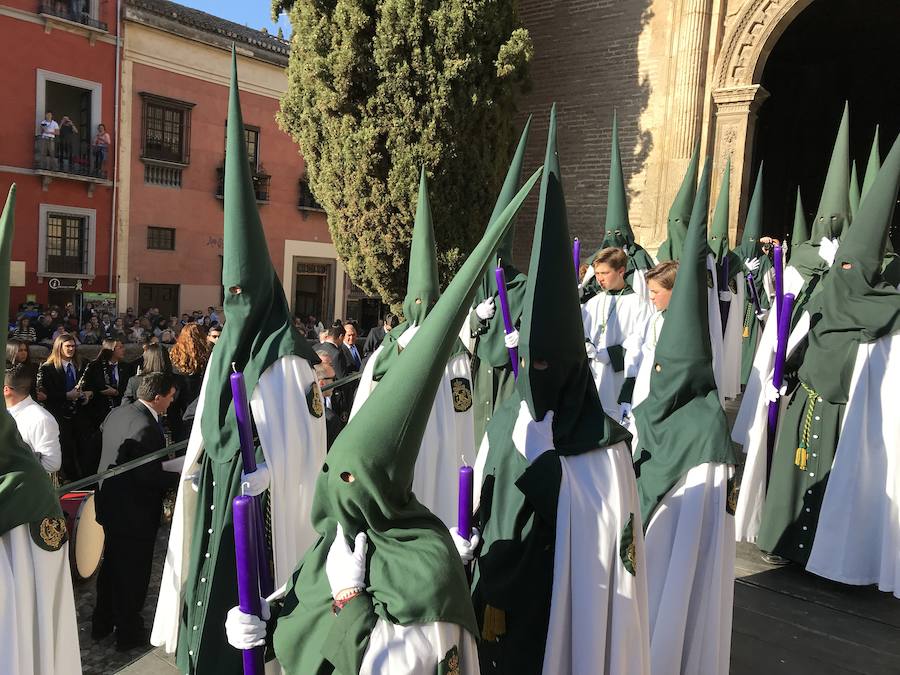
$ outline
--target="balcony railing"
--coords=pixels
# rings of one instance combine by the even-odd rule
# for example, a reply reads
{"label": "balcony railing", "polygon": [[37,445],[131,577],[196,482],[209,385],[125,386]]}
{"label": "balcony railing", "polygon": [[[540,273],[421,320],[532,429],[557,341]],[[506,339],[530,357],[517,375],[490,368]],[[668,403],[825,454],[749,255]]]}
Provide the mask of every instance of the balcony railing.
{"label": "balcony railing", "polygon": [[97,30],[108,31],[108,25],[104,22],[98,20],[92,17],[88,13],[81,11],[72,11],[72,6],[83,4],[77,0],[72,1],[66,0],[42,0],[39,4],[38,14],[52,16],[83,25]]}
{"label": "balcony railing", "polygon": [[[269,197],[271,176],[263,171],[252,172],[252,179],[256,200],[259,202],[269,202]],[[223,166],[217,169],[217,178],[216,197],[220,198],[224,198],[224,184],[225,170]]]}
{"label": "balcony railing", "polygon": [[97,156],[93,156],[89,145],[76,139],[67,143],[60,137],[46,139],[36,134],[34,141],[34,169],[41,171],[48,171],[103,179],[107,178],[107,166],[112,160],[108,149],[104,165],[99,164]]}
{"label": "balcony railing", "polygon": [[299,195],[298,200],[298,208],[304,210],[324,210],[320,204],[318,203],[310,189],[308,181],[304,178],[300,178],[298,182],[298,191]]}

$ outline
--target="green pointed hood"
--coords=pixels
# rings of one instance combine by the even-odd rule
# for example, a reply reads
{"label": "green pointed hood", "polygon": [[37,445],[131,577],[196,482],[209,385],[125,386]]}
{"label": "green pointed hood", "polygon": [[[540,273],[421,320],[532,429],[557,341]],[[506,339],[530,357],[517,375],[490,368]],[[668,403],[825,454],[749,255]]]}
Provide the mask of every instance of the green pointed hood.
{"label": "green pointed hood", "polygon": [[[40,531],[42,523],[50,522],[64,529],[59,501],[46,473],[30,448],[22,439],[12,416],[4,409],[0,414],[0,488],[0,536],[23,524],[30,524],[35,542],[39,545],[48,541],[34,534]],[[16,196],[16,187],[14,183],[10,188],[0,219],[0,315],[5,322],[9,315],[10,266]],[[0,335],[0,345],[5,353],[7,333],[4,329]],[[61,539],[56,546],[49,546],[57,549],[62,543]]]}
{"label": "green pointed hood", "polygon": [[855,217],[857,212],[858,212],[860,200],[860,189],[856,163],[854,159],[852,163],[850,183],[848,193],[850,212],[850,223]]}
{"label": "green pointed hood", "polygon": [[[487,298],[495,296],[497,292],[495,269],[498,259],[505,270],[508,284],[521,273],[512,265],[515,230],[514,223],[503,238],[495,254],[485,270],[476,298],[478,302]],[[521,175],[532,117],[529,116],[508,169],[499,195],[495,204],[488,223],[492,223],[503,211],[515,196]]]}
{"label": "green pointed hood", "polygon": [[584,329],[576,285],[572,281],[571,246],[557,148],[557,117],[555,104],[551,110],[546,151],[520,333],[519,351],[520,365],[516,388],[521,399],[526,401],[534,419],[541,421],[549,410],[555,411],[554,426],[555,449],[561,454],[575,454],[627,439],[630,435],[606,416],[600,403],[584,350]]}
{"label": "green pointed hood", "polygon": [[[443,621],[460,625],[476,635],[477,629],[463,566],[448,564],[457,554],[444,524],[416,499],[412,491],[413,472],[430,412],[462,319],[466,314],[483,271],[514,216],[540,175],[536,172],[492,224],[444,292],[417,333],[365,403],[334,442],[316,482],[311,521],[322,539],[303,557],[275,636],[276,651],[283,665],[287,662],[292,672],[318,672],[322,643],[334,624],[325,562],[339,522],[350,541],[357,532],[365,531],[369,540],[368,595],[378,616],[402,625]],[[443,476],[441,480],[455,480],[455,476]]]}
{"label": "green pointed hood", "polygon": [[817,245],[823,237],[831,238],[840,237],[845,227],[849,224],[850,212],[850,146],[849,107],[846,103],[831,158],[817,213],[814,219],[810,239],[812,244]]}
{"label": "green pointed hood", "polygon": [[764,164],[761,162],[754,188],[748,208],[741,239],[740,244],[735,247],[735,252],[742,260],[759,256],[761,252],[760,238],[763,234],[763,186]]}
{"label": "green pointed hood", "polygon": [[862,186],[860,200],[864,198],[871,188],[874,183],[881,166],[879,143],[879,127],[876,125],[873,141],[867,164]]}
{"label": "green pointed hood", "polygon": [[621,161],[618,133],[617,113],[614,113],[612,133],[610,169],[608,184],[606,216],[604,232],[604,238],[600,248],[615,247],[631,249],[635,242],[635,238],[629,221],[627,195]]}
{"label": "green pointed hood", "polygon": [[721,261],[730,250],[728,226],[729,222],[730,194],[730,180],[731,164],[729,158],[724,172],[710,231],[708,242],[709,247],[712,251],[717,261]]}
{"label": "green pointed hood", "polygon": [[831,270],[820,283],[821,292],[809,302],[816,304],[814,311],[819,318],[813,323],[808,338],[808,346],[799,374],[801,380],[831,403],[844,403],[848,400],[852,375],[859,344],[872,342],[883,336],[896,333],[900,328],[900,293],[882,280],[882,266],[887,235],[893,216],[900,184],[900,138],[898,138],[861,206],[858,216],[841,243]]}
{"label": "green pointed hood", "polygon": [[[678,480],[692,468],[707,462],[736,463],[725,415],[719,401],[712,363],[712,350],[709,333],[707,270],[706,261],[708,251],[706,217],[705,203],[699,194],[688,229],[672,295],[655,351],[648,397],[634,409],[638,447],[634,453],[643,524],[646,528],[658,503]],[[701,183],[700,192],[708,188],[708,170],[710,162],[706,164],[707,188]]]}
{"label": "green pointed hood", "polygon": [[432,219],[424,167],[421,167],[418,196],[409,261],[409,270],[406,296],[403,304],[404,318],[409,325],[420,325],[439,298],[440,292],[437,257]]}
{"label": "green pointed hood", "polygon": [[661,261],[670,260],[679,260],[688,224],[690,220],[696,193],[697,178],[699,167],[699,141],[693,153],[684,179],[670,209],[667,221],[667,238],[660,247],[657,258]]}
{"label": "green pointed hood", "polygon": [[261,374],[278,359],[291,354],[301,356],[313,364],[320,362],[306,339],[293,329],[291,314],[282,287],[271,260],[257,206],[247,154],[238,87],[236,55],[232,49],[232,72],[229,101],[226,144],[224,201],[223,272],[225,326],[207,367],[205,398],[201,423],[204,440],[204,452],[215,462],[232,462],[239,452],[239,435],[233,408],[230,380],[232,362],[244,375],[248,397],[252,395]]}
{"label": "green pointed hood", "polygon": [[809,237],[809,232],[804,211],[800,189],[798,185],[797,192],[793,229],[790,242],[792,248],[807,241]]}

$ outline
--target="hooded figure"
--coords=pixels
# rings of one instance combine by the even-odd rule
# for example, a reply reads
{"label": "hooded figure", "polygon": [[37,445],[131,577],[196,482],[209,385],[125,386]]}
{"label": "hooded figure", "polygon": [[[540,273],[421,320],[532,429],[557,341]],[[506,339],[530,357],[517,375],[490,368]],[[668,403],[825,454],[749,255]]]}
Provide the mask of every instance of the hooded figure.
{"label": "hooded figure", "polygon": [[[291,675],[338,673],[342,675],[412,675],[420,673],[478,673],[475,619],[467,592],[466,573],[446,526],[419,501],[413,491],[414,471],[430,411],[448,361],[458,339],[456,330],[465,316],[483,270],[512,219],[539,176],[537,171],[493,223],[423,322],[415,339],[403,350],[364,405],[337,438],[317,478],[312,518],[319,540],[305,553],[292,577],[274,633],[274,650],[283,669]],[[440,478],[455,484],[456,472]],[[346,537],[356,538],[352,554]],[[350,577],[341,572],[352,567]]]}
{"label": "hooded figure", "polygon": [[[503,239],[485,271],[475,297],[474,306],[469,316],[468,325],[462,329],[473,339],[471,364],[474,394],[474,440],[476,448],[481,444],[487,424],[494,412],[514,391],[514,382],[496,284],[495,270],[498,265],[504,269],[510,317],[514,326],[519,326],[527,277],[512,264],[512,253],[515,229],[514,223]],[[499,216],[515,195],[520,178],[531,121],[529,117],[520,139],[489,222]]]}
{"label": "hooded figure", "polygon": [[730,652],[734,557],[733,487],[731,479],[736,461],[719,397],[712,362],[711,327],[707,309],[706,220],[695,209],[687,234],[675,283],[655,352],[648,397],[633,409],[637,431],[633,447],[647,558],[651,662],[653,675],[668,673],[728,674]]}
{"label": "hooded figure", "polygon": [[676,260],[680,259],[688,224],[690,220],[695,199],[698,172],[699,168],[699,141],[693,152],[686,174],[670,209],[667,222],[667,238],[661,245],[657,253],[658,261]]}
{"label": "hooded figure", "polygon": [[850,213],[850,222],[854,219],[859,209],[860,201],[860,188],[856,162],[855,159],[852,163],[851,176],[848,194]]}
{"label": "hooded figure", "polygon": [[719,298],[720,324],[710,323],[710,336],[721,327],[722,341],[721,370],[717,380],[721,386],[721,395],[726,398],[736,398],[740,393],[740,380],[743,316],[745,296],[745,283],[742,283],[742,261],[729,247],[728,228],[730,201],[730,159],[726,166],[716,204],[707,245],[715,258],[716,277]]}
{"label": "hooded figure", "polygon": [[[883,264],[883,277],[885,282],[900,289],[900,258],[895,251],[891,241],[889,232],[886,243],[885,256]],[[879,129],[876,125],[875,134],[868,161],[861,194],[862,201],[873,185],[881,165],[879,145]]]}
{"label": "hooded figure", "polygon": [[[457,470],[462,457],[475,458],[473,423],[472,377],[468,352],[458,339],[446,367],[430,413],[414,473],[413,490],[420,502],[450,526],[454,524],[457,516],[458,488],[446,478]],[[362,374],[350,418],[358,413],[378,383],[395,363],[419,330],[440,296],[436,250],[424,167],[420,176],[419,190],[410,256],[410,270],[404,312],[407,320],[387,333],[381,345],[368,360]]]}
{"label": "hooded figure", "polygon": [[249,172],[238,91],[236,57],[233,51],[227,134],[225,177],[223,283],[225,290],[224,310],[228,319],[207,367],[183,469],[151,642],[171,652],[177,647],[177,662],[182,673],[240,673],[241,654],[227,645],[222,627],[227,610],[236,603],[237,594],[231,501],[241,492],[242,462],[229,378],[233,367],[243,373],[260,446],[257,450],[258,470],[247,477],[249,494],[264,493],[263,502],[271,545],[270,557],[275,588],[287,581],[297,559],[316,539],[309,520],[312,501],[312,476],[320,469],[326,453],[326,433],[323,401],[312,366],[319,362],[306,340],[293,328],[289,308],[270,258]]}
{"label": "hooded figure", "polygon": [[603,413],[582,346],[583,338],[577,289],[571,282],[571,250],[556,147],[556,110],[553,106],[521,327],[519,376],[515,396],[506,401],[489,424],[476,467],[475,481],[481,488],[478,511],[484,536],[473,579],[473,599],[481,633],[480,656],[483,675],[495,673],[537,674],[649,673],[645,565],[641,524],[627,431]]}
{"label": "hooded figure", "polygon": [[[819,206],[813,222],[809,241],[793,248],[789,267],[785,271],[784,287],[786,293],[796,293],[797,299],[794,308],[794,318],[799,317],[807,303],[814,294],[819,281],[829,269],[831,263],[826,259],[837,247],[837,242],[850,222],[850,147],[849,108],[846,104],[833,150]],[[822,248],[822,240],[827,240],[826,248]]]}
{"label": "hooded figure", "polygon": [[[749,206],[740,245],[734,251],[742,262],[741,273],[744,278],[743,286],[744,296],[742,326],[741,361],[740,384],[747,385],[760,337],[762,324],[765,320],[770,306],[771,281],[773,266],[760,241],[762,236],[763,204],[763,167],[761,164]],[[747,272],[753,274],[754,289],[750,289],[746,277]],[[753,299],[754,291],[759,303],[758,313]]]}
{"label": "hooded figure", "polygon": [[789,340],[785,388],[779,393],[768,383],[766,399],[781,400],[781,411],[768,491],[765,487],[764,411],[757,414],[747,449],[748,457],[739,502],[739,518],[744,512],[744,539],[757,538],[760,549],[805,566],[809,571],[843,583],[873,584],[900,597],[900,520],[893,505],[900,497],[896,451],[900,444],[900,421],[893,410],[900,367],[900,292],[882,281],[881,272],[885,242],[900,183],[900,141],[896,143],[862,204],[857,218],[847,233],[830,272],[822,279],[820,291],[809,302]]}
{"label": "hooded figure", "polygon": [[809,230],[804,210],[800,189],[798,185],[792,234],[790,240],[790,247],[789,251],[800,244],[807,242],[809,238]]}
{"label": "hooded figure", "polygon": [[[38,459],[19,434],[14,420],[6,410],[0,412],[0,569],[0,644],[7,672],[40,675],[74,675],[82,673],[75,607],[68,553],[69,549],[66,525],[56,493]],[[16,186],[12,184],[0,220],[0,316],[8,316],[11,248],[13,239]],[[3,332],[0,341],[5,349],[7,334]]]}
{"label": "hooded figure", "polygon": [[612,247],[621,248],[626,252],[628,259],[625,278],[626,282],[640,297],[649,303],[649,296],[644,278],[647,270],[652,269],[655,263],[650,255],[637,243],[629,221],[628,212],[627,195],[622,168],[619,145],[617,115],[613,114],[612,147],[608,188],[606,217],[603,240],[600,247],[592,256],[581,290],[581,303],[586,302],[600,291],[601,287],[591,268],[591,264],[603,249]]}

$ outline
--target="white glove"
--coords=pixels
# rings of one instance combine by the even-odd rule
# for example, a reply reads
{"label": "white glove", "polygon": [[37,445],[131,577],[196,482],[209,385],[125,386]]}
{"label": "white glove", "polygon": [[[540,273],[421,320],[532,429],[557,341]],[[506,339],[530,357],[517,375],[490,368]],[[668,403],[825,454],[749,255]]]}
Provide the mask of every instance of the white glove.
{"label": "white glove", "polygon": [[189,480],[191,483],[191,487],[194,492],[199,492],[199,472],[187,475],[184,480]]}
{"label": "white glove", "polygon": [[504,339],[505,345],[508,349],[513,349],[518,347],[519,341],[519,330],[514,330],[510,333],[505,335]]}
{"label": "white glove", "polygon": [[352,552],[347,544],[341,524],[338,522],[335,539],[327,555],[325,569],[332,592],[332,596],[336,597],[340,591],[353,588],[365,588],[367,537],[365,532],[360,532],[355,536],[354,547]]}
{"label": "white glove", "polygon": [[585,344],[586,354],[589,360],[595,360],[597,351],[595,347],[590,341],[586,341]]}
{"label": "white glove", "polygon": [[239,606],[235,606],[227,612],[225,626],[227,640],[232,647],[242,650],[265,646],[266,624],[271,615],[269,604],[265,598],[260,598],[262,618],[242,612]]}
{"label": "white glove", "polygon": [[580,284],[582,287],[586,284],[593,278],[595,277],[595,272],[592,265],[588,265],[585,272]]}
{"label": "white glove", "polygon": [[764,322],[769,314],[769,310],[764,309],[760,309],[757,313],[757,311],[754,312],[756,317],[760,322]]}
{"label": "white glove", "polygon": [[605,364],[610,364],[610,359],[608,351],[605,347],[596,347],[595,350],[594,360],[600,363]]}
{"label": "white glove", "polygon": [[747,271],[755,274],[760,266],[760,261],[758,257],[751,258],[753,259],[748,258],[743,261],[743,265],[747,270]]}
{"label": "white glove", "polygon": [[827,237],[823,237],[820,241],[818,252],[819,256],[826,262],[828,263],[829,267],[832,266],[839,246],[838,240],[836,239],[829,240]]}
{"label": "white glove", "polygon": [[493,297],[489,297],[477,305],[475,309],[476,314],[480,320],[485,321],[491,319],[495,314],[495,302]]}
{"label": "white glove", "polygon": [[512,440],[516,449],[531,463],[545,452],[554,448],[552,424],[554,412],[548,411],[542,421],[535,421],[532,417],[526,401],[521,401],[519,413],[512,434]]}
{"label": "white glove", "polygon": [[632,408],[632,404],[624,402],[620,404],[620,420],[624,422],[626,420],[631,418]]}
{"label": "white glove", "polygon": [[258,463],[256,471],[249,474],[241,473],[241,481],[244,495],[253,496],[259,495],[266,491],[270,485],[270,474],[266,462]]}
{"label": "white glove", "polygon": [[473,526],[471,537],[467,540],[460,535],[457,527],[453,526],[449,530],[461,560],[464,565],[468,565],[474,558],[474,551],[480,543],[480,535],[477,529]]}
{"label": "white glove", "polygon": [[780,390],[775,388],[773,381],[770,378],[766,383],[764,390],[764,395],[767,402],[772,403],[776,402],[778,399],[786,393],[786,385],[783,385]]}
{"label": "white glove", "polygon": [[733,296],[731,292],[726,290],[727,291],[719,291],[719,298],[721,302],[730,302]]}

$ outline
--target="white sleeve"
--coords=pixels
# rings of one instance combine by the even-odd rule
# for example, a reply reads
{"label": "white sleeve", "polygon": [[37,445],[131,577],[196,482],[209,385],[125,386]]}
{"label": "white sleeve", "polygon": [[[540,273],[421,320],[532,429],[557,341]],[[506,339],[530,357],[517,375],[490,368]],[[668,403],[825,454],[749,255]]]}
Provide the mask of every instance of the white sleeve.
{"label": "white sleeve", "polygon": [[636,377],[639,371],[643,352],[642,348],[647,336],[648,329],[652,320],[652,315],[644,320],[640,329],[629,334],[623,342],[624,356],[624,378],[631,378]]}
{"label": "white sleeve", "polygon": [[59,430],[57,422],[51,415],[47,414],[36,419],[30,439],[33,450],[45,471],[51,473],[61,468],[61,448],[59,438]]}

